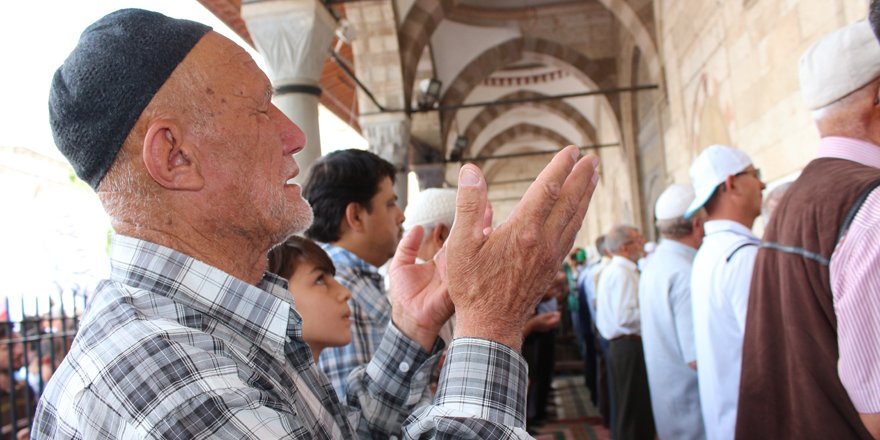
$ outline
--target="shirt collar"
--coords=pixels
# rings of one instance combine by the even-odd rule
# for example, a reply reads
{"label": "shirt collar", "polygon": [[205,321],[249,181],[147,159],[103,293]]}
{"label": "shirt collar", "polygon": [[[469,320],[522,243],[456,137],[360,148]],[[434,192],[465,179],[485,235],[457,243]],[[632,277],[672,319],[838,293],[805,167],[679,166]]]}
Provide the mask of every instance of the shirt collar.
{"label": "shirt collar", "polygon": [[668,249],[672,252],[685,256],[691,259],[695,257],[697,250],[685,244],[675,240],[671,239],[663,239],[658,246],[658,250],[661,247]]}
{"label": "shirt collar", "polygon": [[830,136],[821,139],[818,154],[818,158],[835,158],[849,160],[867,166],[875,168],[880,168],[880,147],[869,142],[851,138]]}
{"label": "shirt collar", "polygon": [[618,264],[616,265],[621,265],[631,270],[636,271],[638,267],[635,263],[628,259],[622,256],[614,255],[611,259],[611,263]]}
{"label": "shirt collar", "polygon": [[228,323],[228,328],[258,345],[267,352],[278,358],[284,358],[284,345],[288,338],[301,338],[301,318],[292,305],[292,299],[285,280],[268,272],[256,287],[216,268],[172,249],[137,238],[115,234],[111,246],[111,280],[167,297],[175,302],[194,309],[212,318]]}
{"label": "shirt collar", "polygon": [[754,235],[752,231],[740,223],[730,220],[718,219],[720,220],[713,220],[707,221],[704,225],[704,235],[707,236],[714,233],[728,231],[751,239],[758,240],[758,238]]}
{"label": "shirt collar", "polygon": [[377,268],[371,264],[365,261],[352,252],[345,248],[329,243],[321,243],[320,245],[337,265],[343,265],[364,272],[380,276]]}

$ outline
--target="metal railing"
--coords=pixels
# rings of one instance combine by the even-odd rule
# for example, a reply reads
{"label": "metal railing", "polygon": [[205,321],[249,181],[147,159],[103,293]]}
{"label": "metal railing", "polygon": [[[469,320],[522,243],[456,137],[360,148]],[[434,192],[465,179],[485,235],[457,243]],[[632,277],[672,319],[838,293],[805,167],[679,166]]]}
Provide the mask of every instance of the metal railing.
{"label": "metal railing", "polygon": [[[41,313],[39,300],[33,300],[34,307],[25,308],[26,300],[21,300],[21,304],[12,304],[5,298],[5,317],[0,320],[0,438],[7,439],[19,438],[25,434],[32,424],[37,402],[49,379],[61,363],[70,347],[77,330],[83,306],[77,307],[77,300],[68,305],[61,301],[56,303],[50,302],[49,311]],[[11,307],[20,308],[21,314],[13,314]],[[19,315],[21,319],[13,319],[12,315]],[[82,303],[86,302],[84,296]]]}

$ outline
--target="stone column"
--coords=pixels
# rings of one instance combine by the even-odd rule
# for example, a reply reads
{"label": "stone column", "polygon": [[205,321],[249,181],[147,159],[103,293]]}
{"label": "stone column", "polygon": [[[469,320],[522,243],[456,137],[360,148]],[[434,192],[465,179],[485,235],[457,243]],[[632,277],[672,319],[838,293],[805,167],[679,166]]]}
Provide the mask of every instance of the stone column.
{"label": "stone column", "polygon": [[304,131],[307,137],[306,149],[296,155],[301,172],[295,181],[302,183],[307,169],[321,154],[318,120],[318,105],[321,92],[319,81],[336,25],[335,20],[318,0],[271,0],[250,3],[244,2],[241,7],[241,14],[246,23],[257,50],[262,54],[268,66],[268,74],[275,90],[274,104]]}
{"label": "stone column", "polygon": [[364,136],[367,140],[371,151],[393,164],[397,170],[395,181],[395,191],[402,209],[406,207],[408,190],[407,185],[407,165],[408,161],[407,154],[409,148],[410,128],[410,119],[402,113],[389,113],[364,116],[359,120]]}
{"label": "stone column", "polygon": [[442,163],[425,163],[421,164],[412,164],[412,170],[416,173],[419,183],[420,190],[423,190],[431,188],[442,188],[444,183],[446,172],[446,164]]}

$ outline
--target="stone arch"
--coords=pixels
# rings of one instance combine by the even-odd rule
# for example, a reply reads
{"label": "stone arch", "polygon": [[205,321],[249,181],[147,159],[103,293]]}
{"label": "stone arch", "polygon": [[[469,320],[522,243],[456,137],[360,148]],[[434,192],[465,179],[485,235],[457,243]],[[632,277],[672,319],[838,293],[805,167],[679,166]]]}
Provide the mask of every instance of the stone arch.
{"label": "stone arch", "polygon": [[[597,134],[594,125],[575,108],[571,105],[561,100],[536,101],[517,104],[499,105],[486,107],[477,114],[466,127],[462,135],[472,142],[477,139],[477,137],[490,123],[518,106],[527,106],[543,110],[552,113],[569,122],[577,128],[583,138],[593,142],[597,141]],[[520,90],[499,97],[498,101],[535,98],[548,96],[538,92],[526,90]],[[471,154],[473,143],[463,151],[465,157]]]}
{"label": "stone arch", "polygon": [[[512,126],[497,134],[491,139],[476,153],[477,157],[481,157],[490,156],[508,143],[524,136],[530,135],[543,138],[557,145],[557,149],[563,148],[564,146],[572,144],[571,140],[560,134],[554,130],[528,123],[521,123]],[[484,159],[476,162],[479,165],[486,162]]]}
{"label": "stone arch", "polygon": [[[421,55],[441,21],[447,18],[457,8],[455,0],[415,0],[399,27],[398,38],[400,49],[404,90],[406,102],[411,102],[413,85],[419,60]],[[654,80],[660,81],[661,63],[654,39],[649,31],[633,9],[627,2],[618,0],[598,0],[598,2],[610,11],[626,31],[631,35],[639,49],[645,54],[647,64]]]}
{"label": "stone arch", "polygon": [[453,6],[453,0],[416,0],[412,5],[398,28],[398,41],[402,70],[403,87],[405,102],[408,103],[412,101],[412,91],[418,64],[422,54],[441,21],[445,19],[447,10]]}
{"label": "stone arch", "polygon": [[[544,161],[542,165],[537,167],[534,171],[534,176],[528,176],[533,178],[539,174],[544,164],[548,163],[558,149],[548,150],[543,149],[536,146],[525,146],[507,150],[506,145],[498,149],[506,153],[515,153],[545,152],[549,154],[527,158],[532,161]],[[492,184],[505,169],[514,166],[515,162],[508,159],[504,160],[492,159],[484,162],[481,166],[487,183]],[[556,141],[538,136],[542,140],[555,143]]]}
{"label": "stone arch", "polygon": [[639,18],[628,2],[617,0],[597,0],[603,5],[613,14],[634,40],[636,45],[645,58],[645,62],[648,67],[651,77],[656,81],[660,81],[661,63],[654,39],[646,27]]}
{"label": "stone arch", "polygon": [[[562,63],[562,66],[588,78],[601,78],[600,83],[591,82],[598,87],[614,87],[613,78],[615,77],[616,67],[614,60],[593,60],[574,49],[548,40],[526,37],[506,41],[486,50],[467,65],[447,89],[440,101],[440,106],[453,106],[462,104],[473,89],[492,73],[521,59],[524,53],[528,52],[546,55]],[[442,111],[441,122],[441,132],[445,134],[457,111]],[[607,98],[602,98],[607,102]]]}
{"label": "stone arch", "polygon": [[[649,216],[644,214],[642,178],[640,161],[644,159],[641,155],[641,151],[637,118],[636,93],[623,93],[618,96],[618,102],[620,110],[621,143],[626,172],[624,178],[627,178],[632,206],[631,211],[634,224],[644,231],[649,231],[650,225],[645,221]],[[636,85],[637,81],[637,69],[641,52],[637,50],[634,39],[628,38],[623,43],[619,63],[619,86],[624,87]]]}

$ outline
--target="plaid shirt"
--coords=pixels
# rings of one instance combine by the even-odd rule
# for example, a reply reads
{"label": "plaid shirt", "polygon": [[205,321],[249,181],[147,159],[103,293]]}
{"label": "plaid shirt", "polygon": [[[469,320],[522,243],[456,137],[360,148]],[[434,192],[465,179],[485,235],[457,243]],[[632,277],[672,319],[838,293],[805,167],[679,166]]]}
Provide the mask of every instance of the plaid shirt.
{"label": "plaid shirt", "polygon": [[348,250],[332,244],[325,243],[320,246],[326,251],[336,267],[336,279],[353,293],[349,302],[352,313],[352,342],[344,347],[328,347],[321,352],[319,366],[329,378],[339,396],[345,396],[347,389],[347,378],[354,369],[368,363],[377,349],[391,318],[391,306],[386,294],[383,277],[379,274],[377,268],[363,260]]}
{"label": "plaid shirt", "polygon": [[[170,249],[130,237],[115,236],[112,247],[112,271],[110,279],[102,282],[82,321],[70,352],[48,384],[32,428],[32,439],[55,438],[141,438],[198,439],[202,438],[303,439],[396,438],[403,420],[421,396],[442,345],[435,346],[433,357],[390,325],[371,362],[349,378],[348,408],[340,403],[327,380],[314,365],[311,352],[301,337],[301,318],[293,308],[284,281],[268,273],[257,288],[219,270]],[[406,438],[450,438],[470,432],[487,433],[477,438],[527,438],[523,420],[526,367],[521,357],[502,345],[480,339],[462,338],[453,342],[435,405],[422,408],[407,420],[403,430]]]}

